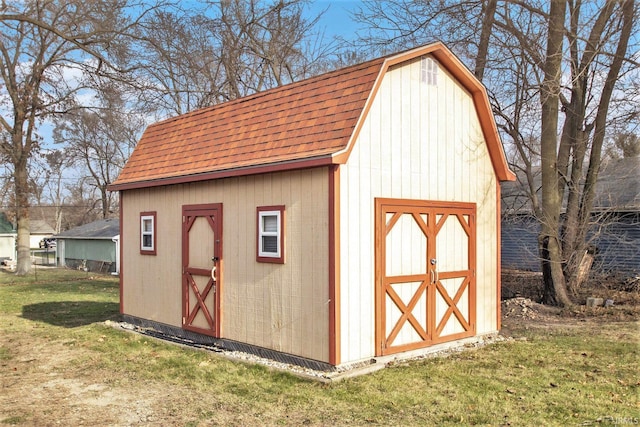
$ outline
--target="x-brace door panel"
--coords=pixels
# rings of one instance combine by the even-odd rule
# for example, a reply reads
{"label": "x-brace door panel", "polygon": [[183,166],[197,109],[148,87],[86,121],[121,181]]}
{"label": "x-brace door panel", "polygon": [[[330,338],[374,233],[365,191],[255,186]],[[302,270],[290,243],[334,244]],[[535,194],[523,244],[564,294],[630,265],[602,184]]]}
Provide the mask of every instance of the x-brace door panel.
{"label": "x-brace door panel", "polygon": [[182,324],[184,329],[216,337],[220,337],[220,310],[222,247],[222,204],[209,204],[207,205],[189,205],[183,206],[182,290],[183,296],[183,311]]}
{"label": "x-brace door panel", "polygon": [[475,331],[475,205],[466,203],[446,203],[411,200],[376,199],[376,261],[376,337],[378,355],[389,354],[428,346],[436,343],[473,335]]}

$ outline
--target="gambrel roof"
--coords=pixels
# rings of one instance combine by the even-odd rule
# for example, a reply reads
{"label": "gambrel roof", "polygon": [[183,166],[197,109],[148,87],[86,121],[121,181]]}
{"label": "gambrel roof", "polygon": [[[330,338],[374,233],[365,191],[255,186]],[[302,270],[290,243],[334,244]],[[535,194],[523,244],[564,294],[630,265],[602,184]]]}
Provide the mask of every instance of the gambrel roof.
{"label": "gambrel roof", "polygon": [[342,163],[346,161],[377,90],[388,67],[429,54],[464,86],[473,98],[497,178],[501,180],[510,180],[515,177],[508,167],[484,87],[472,74],[441,42],[380,58],[232,101],[195,111],[150,125],[144,133],[117,180],[110,187],[110,191],[154,186]]}

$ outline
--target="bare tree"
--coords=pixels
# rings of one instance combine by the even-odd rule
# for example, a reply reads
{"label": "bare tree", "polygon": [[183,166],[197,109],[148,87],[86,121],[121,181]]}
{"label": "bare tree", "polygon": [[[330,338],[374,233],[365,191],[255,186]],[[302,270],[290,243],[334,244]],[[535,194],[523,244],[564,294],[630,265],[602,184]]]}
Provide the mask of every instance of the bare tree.
{"label": "bare tree", "polygon": [[212,39],[210,20],[201,14],[193,16],[194,10],[183,12],[175,10],[157,10],[146,19],[142,27],[140,56],[138,92],[141,100],[148,110],[158,110],[167,114],[180,114],[223,101],[225,97],[221,91],[223,76],[222,66]]}
{"label": "bare tree", "polygon": [[[544,76],[540,91],[541,113],[541,149],[542,185],[541,232],[539,238],[540,251],[543,262],[543,276],[552,280],[545,280],[545,294],[553,296],[554,300],[549,302],[559,303],[570,306],[571,302],[567,294],[561,263],[553,262],[562,258],[562,243],[558,234],[562,199],[561,195],[558,191],[559,186],[556,161],[557,149],[557,133],[559,118],[559,103],[561,88],[561,79],[564,27],[566,4],[565,0],[552,0],[549,15],[549,26],[545,59],[543,66]],[[551,288],[547,289],[550,284]]]}
{"label": "bare tree", "polygon": [[56,234],[62,232],[63,206],[65,202],[65,198],[63,182],[63,176],[65,171],[72,163],[62,150],[53,150],[45,155],[47,163],[47,184],[49,197],[54,209],[54,228]]}
{"label": "bare tree", "polygon": [[0,114],[0,126],[2,134],[0,153],[12,165],[15,212],[17,219],[18,245],[17,274],[25,274],[30,270],[29,237],[29,161],[43,144],[38,132],[38,126],[50,117],[61,114],[77,106],[76,97],[82,88],[82,81],[71,77],[75,75],[104,73],[112,70],[109,66],[123,59],[126,49],[119,39],[122,33],[130,24],[124,9],[130,4],[125,0],[106,0],[98,2],[45,0],[2,2],[0,9],[0,72],[2,79],[0,98],[5,107]]}
{"label": "bare tree", "polygon": [[[569,99],[561,99],[565,117],[557,158],[558,190],[561,199],[567,191],[567,204],[565,217],[560,232],[555,232],[562,240],[562,253],[558,259],[549,258],[550,263],[562,263],[564,267],[564,276],[570,288],[575,287],[578,267],[585,252],[585,241],[594,201],[597,179],[600,169],[611,100],[626,61],[629,42],[633,31],[636,8],[633,0],[625,0],[617,2],[606,2],[597,13],[586,42],[580,38],[580,2],[571,3],[569,8],[570,30],[567,37],[569,42],[571,55],[571,90]],[[594,84],[594,77],[602,79],[602,83],[597,92],[589,89]],[[579,55],[580,47],[584,43],[581,59]],[[586,172],[582,167],[586,164]]]}
{"label": "bare tree", "polygon": [[35,156],[32,160],[33,165],[30,180],[32,183],[33,202],[31,210],[31,216],[39,215],[42,220],[53,226],[56,234],[62,231],[62,223],[63,209],[66,197],[64,184],[63,182],[65,170],[73,163],[66,153],[60,150],[48,150],[40,156]]}
{"label": "bare tree", "polygon": [[[507,141],[511,142],[510,159],[526,180],[532,209],[542,227],[540,250],[543,260],[546,286],[545,301],[552,304],[571,305],[570,290],[576,285],[577,273],[586,244],[586,231],[591,220],[595,185],[600,167],[605,136],[610,123],[628,121],[637,116],[638,90],[634,102],[630,102],[629,93],[615,92],[625,85],[633,87],[637,84],[630,73],[637,69],[638,47],[631,35],[637,32],[637,6],[633,0],[602,1],[564,0],[520,2],[515,0],[470,2],[451,1],[419,2],[393,0],[385,3],[368,2],[358,15],[372,25],[366,39],[381,45],[390,41],[397,46],[407,47],[437,38],[447,42],[470,66],[488,87],[498,123]],[[534,170],[542,168],[542,195],[536,187]],[[611,106],[624,107],[621,98],[637,108],[626,109]]]}
{"label": "bare tree", "polygon": [[141,84],[141,94],[147,106],[166,114],[179,114],[233,99],[310,76],[323,64],[323,60],[332,53],[334,46],[330,44],[325,47],[318,43],[319,34],[313,31],[319,16],[307,18],[304,12],[307,0],[279,0],[269,1],[247,0],[227,0],[201,3],[200,9],[194,8],[185,11],[163,9],[150,14],[143,27],[138,80]]}
{"label": "bare tree", "polygon": [[95,186],[90,181],[87,177],[78,179],[78,180],[66,186],[66,190],[68,193],[67,202],[64,207],[64,212],[62,224],[62,229],[68,229],[88,223],[102,218],[102,203],[95,190]]}
{"label": "bare tree", "polygon": [[106,80],[97,89],[96,96],[97,104],[92,107],[68,113],[64,116],[64,120],[59,120],[54,132],[54,139],[57,143],[65,145],[68,158],[80,170],[85,172],[84,185],[92,187],[97,194],[101,207],[102,218],[108,218],[115,210],[116,194],[107,191],[107,186],[115,179],[125,163],[134,147],[144,123],[139,115],[128,109],[127,102],[119,86]]}

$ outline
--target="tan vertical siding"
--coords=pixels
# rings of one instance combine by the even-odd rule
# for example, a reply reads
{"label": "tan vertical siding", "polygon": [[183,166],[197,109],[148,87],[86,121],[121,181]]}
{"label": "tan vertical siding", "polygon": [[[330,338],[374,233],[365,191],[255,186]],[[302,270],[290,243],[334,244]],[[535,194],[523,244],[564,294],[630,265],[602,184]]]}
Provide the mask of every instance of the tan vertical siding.
{"label": "tan vertical siding", "polygon": [[[181,308],[181,206],[188,204],[223,203],[223,265],[220,280],[222,287],[222,308],[221,331],[222,337],[327,362],[329,356],[328,305],[328,168],[312,169],[224,179],[220,180],[128,191],[124,192],[123,236],[124,264],[123,272],[124,290],[123,301],[124,313],[179,327],[182,315]],[[285,205],[285,264],[257,263],[256,258],[256,207],[269,205]],[[158,235],[156,256],[139,255],[139,213],[143,211],[157,211]]]}
{"label": "tan vertical siding", "polygon": [[379,197],[443,201],[458,201],[476,203],[477,209],[477,333],[496,331],[497,240],[496,235],[496,180],[471,95],[443,69],[439,69],[437,86],[421,82],[420,59],[391,68],[384,78],[347,163],[341,169],[341,283],[341,360],[346,363],[371,357],[375,354],[374,247],[374,198]]}

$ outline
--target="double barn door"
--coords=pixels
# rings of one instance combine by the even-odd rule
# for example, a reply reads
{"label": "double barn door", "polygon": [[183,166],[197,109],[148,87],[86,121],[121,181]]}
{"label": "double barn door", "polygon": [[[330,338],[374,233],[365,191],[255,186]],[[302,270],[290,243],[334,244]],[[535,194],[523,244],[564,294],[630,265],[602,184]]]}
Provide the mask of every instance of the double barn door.
{"label": "double barn door", "polygon": [[474,335],[476,294],[475,267],[476,228],[475,223],[475,205],[467,203],[388,199],[376,199],[375,223],[376,241],[376,332],[377,354],[382,355],[421,348],[438,343]]}

